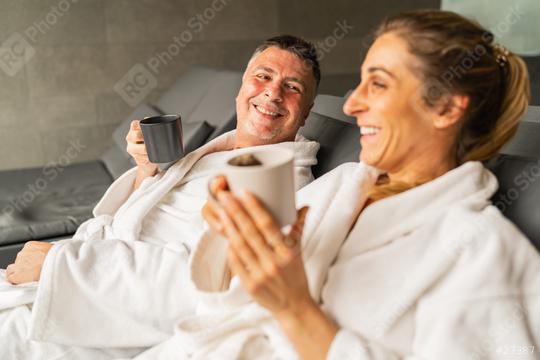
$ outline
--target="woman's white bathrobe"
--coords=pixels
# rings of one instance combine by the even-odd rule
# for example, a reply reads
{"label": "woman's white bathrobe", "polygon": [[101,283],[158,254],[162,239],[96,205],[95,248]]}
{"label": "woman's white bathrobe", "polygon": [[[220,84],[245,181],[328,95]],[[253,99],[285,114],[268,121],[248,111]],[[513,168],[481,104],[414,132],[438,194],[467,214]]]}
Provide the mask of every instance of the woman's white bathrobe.
{"label": "woman's white bathrobe", "polygon": [[[219,169],[212,166],[202,169],[196,163],[205,155],[223,152],[222,164],[230,157],[249,151],[250,148],[234,149],[234,130],[219,137],[188,155],[165,172],[144,180],[139,189],[131,194],[136,169],[130,170],[114,182],[94,209],[94,217],[80,226],[72,240],[61,241],[53,246],[47,256],[42,270],[36,299],[33,305],[31,324],[20,322],[19,329],[29,326],[30,339],[67,345],[103,348],[121,348],[150,346],[169,338],[177,316],[193,312],[194,304],[189,292],[191,288],[187,278],[188,254],[184,240],[170,228],[169,241],[162,245],[140,241],[141,225],[147,215],[161,199],[175,187],[194,182],[200,185],[199,196],[205,197],[208,181]],[[263,146],[270,149],[275,147],[292,149],[295,154],[295,174],[297,189],[312,181],[310,166],[316,164],[317,143],[298,136],[297,141]],[[30,302],[28,297],[21,296],[21,286],[12,289],[24,303]],[[10,295],[8,290],[0,293],[0,303],[11,304],[6,297]],[[188,230],[201,234],[204,230],[193,223]],[[0,341],[17,341],[5,338]]]}
{"label": "woman's white bathrobe", "polygon": [[[538,349],[531,355],[501,356],[540,345],[540,256],[517,228],[488,201],[498,187],[495,177],[478,162],[469,162],[424,185],[368,206],[360,215],[352,231],[347,234],[365,200],[365,192],[376,180],[379,172],[365,165],[343,165],[298,192],[298,202],[311,205],[302,242],[304,260],[312,296],[323,304],[323,308],[342,328],[332,343],[328,359],[433,359],[536,358]],[[268,312],[251,301],[236,280],[227,291],[221,291],[225,259],[227,246],[217,237],[207,234],[195,249],[191,263],[192,278],[199,301],[197,315],[184,317],[177,325],[174,338],[140,355],[137,359],[235,359],[239,358],[292,359],[298,357]]]}

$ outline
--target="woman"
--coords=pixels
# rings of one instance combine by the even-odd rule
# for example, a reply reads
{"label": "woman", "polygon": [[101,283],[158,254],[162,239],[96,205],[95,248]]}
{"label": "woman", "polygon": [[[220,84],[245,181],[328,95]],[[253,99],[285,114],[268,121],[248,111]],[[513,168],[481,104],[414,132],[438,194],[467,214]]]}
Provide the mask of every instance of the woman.
{"label": "woman", "polygon": [[359,213],[328,273],[319,301],[313,300],[298,241],[305,211],[301,211],[292,235],[284,236],[260,203],[250,194],[238,198],[226,191],[217,191],[217,201],[210,202],[203,211],[212,228],[229,238],[229,265],[253,299],[271,312],[302,359],[390,359],[407,357],[433,359],[535,357],[540,338],[540,258],[528,241],[489,201],[497,186],[496,178],[481,164],[494,156],[513,135],[528,105],[529,93],[528,75],[523,60],[493,43],[493,35],[477,24],[451,12],[428,10],[400,14],[383,22],[361,68],[361,82],[344,105],[344,112],[356,118],[361,130],[360,167],[376,168],[383,173],[379,176],[366,176],[359,182],[368,192],[358,198]]}

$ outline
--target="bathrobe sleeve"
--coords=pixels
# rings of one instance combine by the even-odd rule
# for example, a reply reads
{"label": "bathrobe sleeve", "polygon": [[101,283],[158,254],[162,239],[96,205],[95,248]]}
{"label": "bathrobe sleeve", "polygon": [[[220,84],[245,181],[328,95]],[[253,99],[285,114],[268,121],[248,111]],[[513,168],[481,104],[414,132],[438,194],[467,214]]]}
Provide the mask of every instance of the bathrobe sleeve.
{"label": "bathrobe sleeve", "polygon": [[69,345],[89,347],[131,347],[152,346],[171,336],[176,318],[192,312],[194,307],[188,275],[188,255],[186,251],[169,249],[139,241],[129,243],[110,239],[99,241],[79,241],[75,240],[52,247],[44,263],[36,299],[32,312],[32,324],[29,335],[31,339]]}
{"label": "bathrobe sleeve", "polygon": [[[522,359],[537,359],[540,343],[540,257],[537,251],[515,226],[493,209],[487,211],[475,221],[474,228],[456,248],[446,248],[446,256],[456,256],[451,268],[418,299],[414,319],[414,338],[411,348],[411,354],[399,354],[384,346],[384,334],[374,340],[342,328],[334,339],[328,354],[327,359]],[[463,219],[462,224],[473,221]],[[433,256],[439,256],[431,248]]]}

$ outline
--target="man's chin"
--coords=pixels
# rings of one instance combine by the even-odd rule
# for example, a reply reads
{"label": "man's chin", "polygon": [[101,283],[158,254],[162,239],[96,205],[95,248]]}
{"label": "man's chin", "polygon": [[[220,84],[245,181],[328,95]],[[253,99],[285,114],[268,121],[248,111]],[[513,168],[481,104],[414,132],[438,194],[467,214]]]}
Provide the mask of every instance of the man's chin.
{"label": "man's chin", "polygon": [[272,129],[265,126],[259,125],[250,124],[249,128],[248,126],[248,131],[252,136],[265,141],[270,141],[276,138],[278,134],[278,132],[276,129]]}

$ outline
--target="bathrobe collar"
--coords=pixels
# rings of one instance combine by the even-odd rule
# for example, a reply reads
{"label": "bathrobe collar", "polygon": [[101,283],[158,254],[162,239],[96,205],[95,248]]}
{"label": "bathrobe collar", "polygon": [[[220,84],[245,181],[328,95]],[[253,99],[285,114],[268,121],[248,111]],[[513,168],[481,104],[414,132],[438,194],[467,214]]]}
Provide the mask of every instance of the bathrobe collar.
{"label": "bathrobe collar", "polygon": [[[207,154],[234,149],[236,129],[220,136],[188,154],[182,159],[178,161],[167,170],[145,179],[140,186],[127,200],[114,215],[114,232],[118,237],[127,241],[134,241],[139,237],[143,217],[149,212],[154,205],[158,202],[187,175],[197,161]],[[320,145],[297,134],[296,141],[287,142],[275,144],[263,145],[257,148],[271,148],[275,147],[288,148],[294,151],[294,166],[311,166],[316,164],[316,154]],[[103,199],[94,209],[94,213],[97,217],[108,210]],[[250,147],[234,150],[239,153],[250,151]],[[125,175],[133,176],[137,168],[133,168]],[[107,215],[108,220],[112,221],[111,216]]]}
{"label": "bathrobe collar", "polygon": [[489,200],[498,188],[498,183],[494,175],[479,162],[470,161],[431,181],[399,194],[378,201],[368,206],[361,214],[355,226],[362,229],[363,238],[361,247],[363,251],[383,245],[387,242],[412,231],[425,223],[426,216],[432,217],[441,214],[457,204],[472,207],[477,210],[482,208],[489,204]]}

